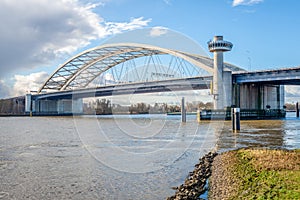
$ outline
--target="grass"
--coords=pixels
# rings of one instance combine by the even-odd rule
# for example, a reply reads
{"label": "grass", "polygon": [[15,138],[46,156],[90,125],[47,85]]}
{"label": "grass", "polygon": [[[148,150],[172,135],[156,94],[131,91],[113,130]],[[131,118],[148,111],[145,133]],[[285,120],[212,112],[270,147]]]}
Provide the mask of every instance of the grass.
{"label": "grass", "polygon": [[233,177],[237,181],[238,187],[235,195],[234,193],[230,199],[300,199],[300,150],[286,151],[288,150],[269,150],[247,149],[239,149],[234,154],[237,158],[233,165],[234,171]]}

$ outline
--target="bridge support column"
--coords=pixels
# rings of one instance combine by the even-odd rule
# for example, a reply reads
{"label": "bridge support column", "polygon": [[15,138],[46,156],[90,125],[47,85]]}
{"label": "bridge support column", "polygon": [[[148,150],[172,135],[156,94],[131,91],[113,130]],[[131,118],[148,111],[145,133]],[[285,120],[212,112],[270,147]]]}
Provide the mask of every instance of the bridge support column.
{"label": "bridge support column", "polygon": [[31,96],[32,98],[31,94],[26,94],[25,97],[25,113],[29,113],[32,112],[32,100]]}
{"label": "bridge support column", "polygon": [[70,99],[60,99],[62,100],[57,100],[57,113],[60,114],[72,114],[72,100]]}
{"label": "bridge support column", "polygon": [[270,106],[271,109],[281,109],[284,107],[280,105],[284,103],[284,99],[281,99],[282,94],[281,96],[280,92],[281,90],[279,85],[267,85],[265,86],[264,87],[264,95],[263,93],[264,99],[263,104],[263,108],[267,108],[265,107]]}
{"label": "bridge support column", "polygon": [[57,100],[57,113],[60,114],[82,114],[83,112],[83,100],[80,98],[76,99],[65,99]]}
{"label": "bridge support column", "polygon": [[214,67],[213,82],[213,86],[214,104],[214,109],[223,109],[224,107],[223,102],[224,104],[223,87],[223,52],[214,52]]}
{"label": "bridge support column", "polygon": [[230,71],[223,71],[223,89],[222,87],[223,93],[223,100],[224,98],[223,108],[225,108],[232,107],[230,106],[234,103],[232,103],[232,72]]}
{"label": "bridge support column", "polygon": [[[214,53],[214,64],[213,81],[213,85],[214,105],[214,109],[223,109],[228,106],[229,103],[231,106],[231,92],[232,86],[227,82],[228,80],[227,73],[223,71],[223,52],[230,51],[232,48],[232,43],[223,40],[223,36],[215,36],[213,40],[213,41],[208,42],[208,45],[209,51]],[[230,91],[227,90],[229,89]]]}
{"label": "bridge support column", "polygon": [[234,87],[234,92],[233,94],[234,104],[242,109],[266,109],[267,107],[273,109],[282,109],[284,105],[284,86],[276,85],[267,85],[252,83],[248,84],[239,84],[241,85],[235,84]]}
{"label": "bridge support column", "polygon": [[34,100],[36,101],[32,101],[32,105],[33,111],[34,112],[37,114],[46,115],[50,115],[57,114],[57,101],[55,100]]}
{"label": "bridge support column", "polygon": [[72,102],[72,113],[75,114],[82,114],[83,112],[83,99],[81,98],[77,98],[79,99],[73,99]]}
{"label": "bridge support column", "polygon": [[243,84],[239,85],[239,104],[236,106],[240,106],[241,109],[261,109],[262,105],[261,105],[263,101],[262,100],[263,96],[262,91],[259,84]]}
{"label": "bridge support column", "polygon": [[285,105],[285,89],[284,85],[280,85],[279,87],[278,96],[278,101],[277,99],[279,107],[281,110]]}
{"label": "bridge support column", "polygon": [[28,100],[28,102],[26,105],[26,112],[30,112],[30,110],[37,115],[65,115],[78,114],[82,114],[83,112],[83,101],[81,98],[75,99],[69,99],[49,100],[32,100],[31,98],[31,107],[30,109],[29,95],[26,100]]}

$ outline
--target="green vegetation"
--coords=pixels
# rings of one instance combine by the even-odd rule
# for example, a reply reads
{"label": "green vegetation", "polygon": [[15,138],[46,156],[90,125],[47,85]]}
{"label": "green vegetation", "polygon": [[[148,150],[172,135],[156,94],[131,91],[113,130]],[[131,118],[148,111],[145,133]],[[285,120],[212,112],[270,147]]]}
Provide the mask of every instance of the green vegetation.
{"label": "green vegetation", "polygon": [[270,150],[240,149],[233,154],[236,156],[235,162],[232,167],[234,172],[233,177],[237,182],[238,188],[235,195],[233,193],[230,199],[300,199],[300,150],[289,151],[285,150]]}

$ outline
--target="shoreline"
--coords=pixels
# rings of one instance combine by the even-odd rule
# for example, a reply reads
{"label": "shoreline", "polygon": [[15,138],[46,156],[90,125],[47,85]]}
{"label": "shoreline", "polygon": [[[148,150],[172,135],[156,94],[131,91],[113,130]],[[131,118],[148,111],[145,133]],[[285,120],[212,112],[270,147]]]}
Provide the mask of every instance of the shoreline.
{"label": "shoreline", "polygon": [[215,152],[210,152],[200,158],[193,171],[189,173],[184,183],[177,187],[174,186],[175,194],[167,198],[167,200],[184,199],[202,199],[200,196],[207,192],[207,199],[255,199],[259,198],[266,199],[300,199],[300,191],[297,186],[300,185],[300,149],[290,150],[281,149],[245,148],[227,151],[219,154]]}
{"label": "shoreline", "polygon": [[206,193],[208,189],[207,184],[208,179],[211,175],[212,170],[211,172],[212,164],[214,159],[218,154],[215,152],[209,152],[201,158],[200,158],[193,171],[189,173],[184,183],[177,187],[172,188],[176,190],[174,195],[170,197],[167,197],[167,200],[191,199],[199,199],[202,194]]}

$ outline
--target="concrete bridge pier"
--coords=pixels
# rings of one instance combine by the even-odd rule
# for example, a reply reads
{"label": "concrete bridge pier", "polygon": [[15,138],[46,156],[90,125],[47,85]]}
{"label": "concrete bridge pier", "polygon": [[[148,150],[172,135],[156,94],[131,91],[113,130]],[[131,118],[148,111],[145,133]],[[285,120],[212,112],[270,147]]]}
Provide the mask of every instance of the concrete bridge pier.
{"label": "concrete bridge pier", "polygon": [[254,83],[248,83],[246,84],[234,84],[233,87],[233,105],[234,105],[241,108],[242,109],[256,109],[258,110],[270,108],[271,109],[283,109],[284,103],[284,86],[280,85],[269,85]]}
{"label": "concrete bridge pier", "polygon": [[77,98],[79,99],[72,99],[72,113],[75,114],[83,114],[83,105],[84,107],[83,103],[83,99],[81,98]]}
{"label": "concrete bridge pier", "polygon": [[232,88],[233,90],[232,83],[232,72],[230,71],[223,71],[223,83],[222,87],[223,93],[223,99],[224,103],[223,104],[223,108],[226,108],[231,107],[232,103]]}
{"label": "concrete bridge pier", "polygon": [[32,110],[32,95],[30,94],[26,94],[25,97],[25,113],[30,113]]}
{"label": "concrete bridge pier", "polygon": [[65,115],[78,114],[82,114],[83,112],[83,102],[82,98],[74,99],[33,99],[31,95],[32,94],[27,94],[25,98],[25,111],[26,113],[30,113],[30,112],[36,115]]}

